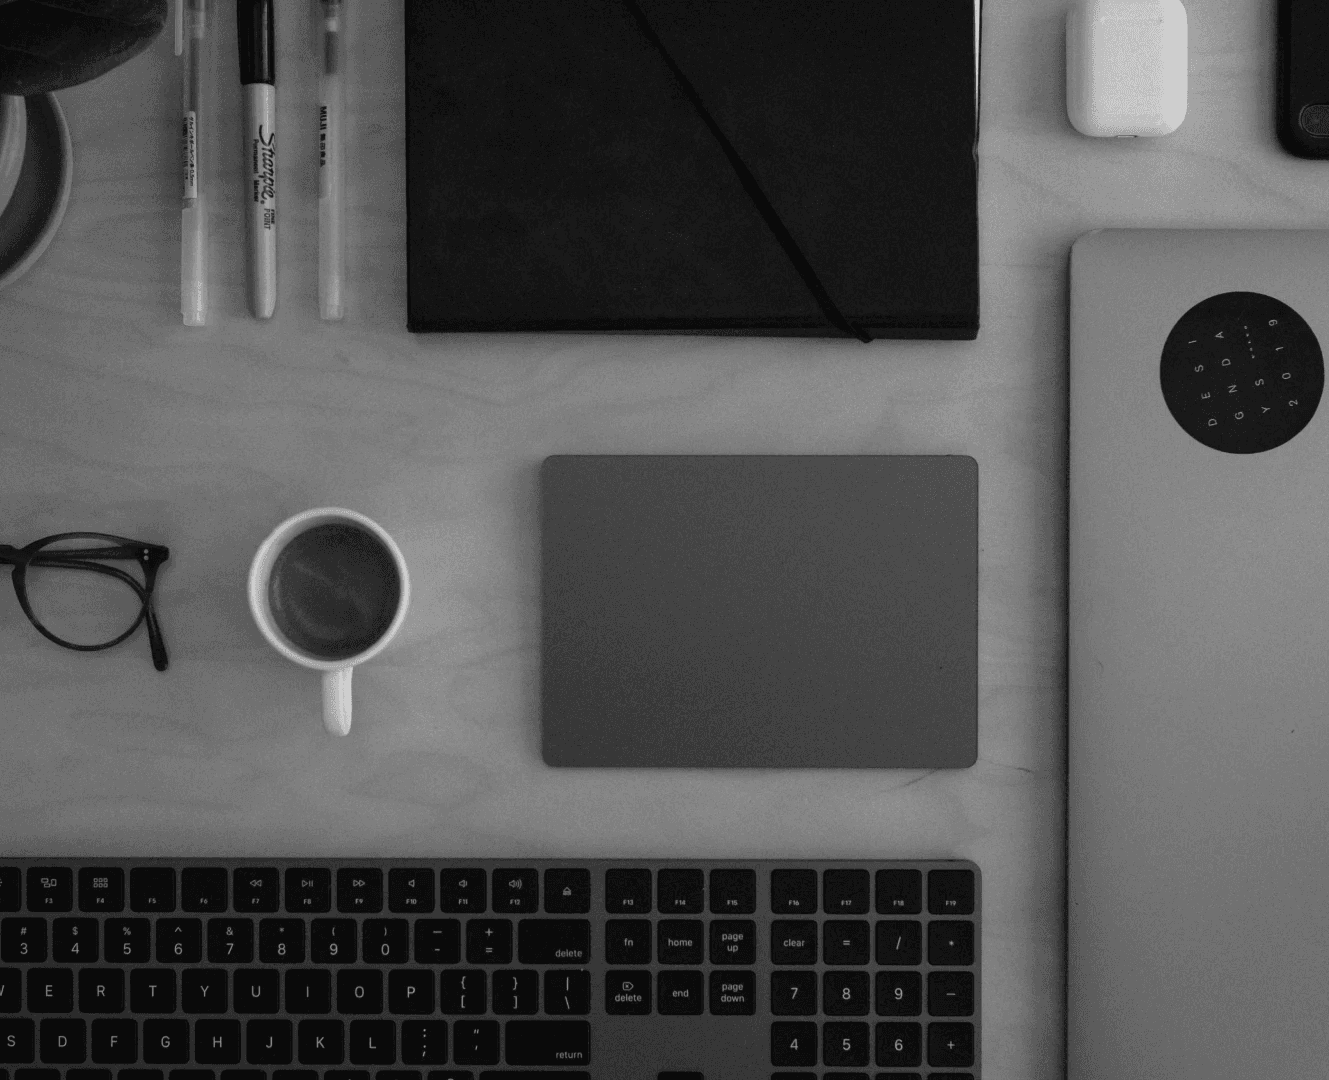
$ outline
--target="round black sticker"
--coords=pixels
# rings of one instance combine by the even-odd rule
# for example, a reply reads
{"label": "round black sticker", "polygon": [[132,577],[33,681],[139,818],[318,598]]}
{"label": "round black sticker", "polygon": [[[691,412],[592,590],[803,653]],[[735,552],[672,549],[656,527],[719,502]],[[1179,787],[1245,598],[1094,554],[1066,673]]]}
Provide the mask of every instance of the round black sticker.
{"label": "round black sticker", "polygon": [[1305,320],[1287,304],[1266,295],[1249,292],[1230,292],[1206,298],[1184,314],[1164,343],[1160,368],[1161,391],[1174,418],[1191,436],[1210,448],[1233,454],[1259,453],[1285,444],[1307,426],[1319,404],[1324,384],[1323,356],[1317,339]]}

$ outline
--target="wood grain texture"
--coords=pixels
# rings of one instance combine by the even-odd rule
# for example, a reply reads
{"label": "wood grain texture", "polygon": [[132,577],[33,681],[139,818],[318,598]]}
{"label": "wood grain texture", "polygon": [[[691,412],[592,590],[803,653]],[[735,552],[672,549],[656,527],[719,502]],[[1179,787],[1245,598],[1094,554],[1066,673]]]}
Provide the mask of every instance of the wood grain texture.
{"label": "wood grain texture", "polygon": [[[1316,226],[1329,221],[1329,172],[1280,153],[1273,134],[1273,0],[1191,0],[1190,114],[1178,133],[1158,140],[1086,140],[1064,117],[1063,4],[1057,0],[993,0],[984,18],[980,162],[982,333],[973,344],[577,336],[411,337],[405,333],[402,5],[362,3],[349,35],[348,304],[343,326],[317,322],[315,70],[304,5],[279,5],[280,280],[277,318],[260,325],[244,315],[233,12],[224,4],[217,41],[213,301],[209,326],[190,331],[178,319],[178,68],[168,39],[104,78],[62,94],[76,145],[75,188],[62,230],[35,270],[0,299],[0,540],[13,543],[76,528],[125,533],[171,546],[159,602],[172,668],[155,673],[142,635],[106,654],[76,655],[45,642],[0,591],[0,851],[10,854],[397,854],[713,856],[967,856],[985,871],[984,1075],[992,1080],[1040,1080],[1061,1075],[1064,1007],[1066,280],[1069,243],[1097,226]],[[547,453],[971,453],[980,466],[980,762],[960,772],[616,772],[548,770],[539,760],[536,466]],[[322,504],[347,505],[381,521],[397,538],[413,571],[413,609],[395,645],[356,675],[354,729],[340,741],[322,731],[317,676],[280,660],[250,622],[243,590],[248,561],[259,541],[285,515]]]}

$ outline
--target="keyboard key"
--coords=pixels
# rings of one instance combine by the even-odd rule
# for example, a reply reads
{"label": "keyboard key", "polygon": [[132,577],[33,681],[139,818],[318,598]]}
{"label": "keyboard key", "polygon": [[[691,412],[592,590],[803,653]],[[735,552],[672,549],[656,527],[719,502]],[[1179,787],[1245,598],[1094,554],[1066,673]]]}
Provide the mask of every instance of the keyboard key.
{"label": "keyboard key", "polygon": [[703,923],[699,920],[660,920],[657,925],[657,954],[660,964],[676,964],[697,965],[704,962]]}
{"label": "keyboard key", "polygon": [[27,1063],[35,1060],[35,1022],[30,1019],[0,1019],[0,1064]]}
{"label": "keyboard key", "polygon": [[973,913],[974,905],[975,885],[973,872],[967,869],[931,870],[928,875],[928,909],[931,914],[942,915],[968,915]]}
{"label": "keyboard key", "polygon": [[353,868],[337,870],[337,910],[344,913],[379,913],[382,909],[382,871],[375,868]]}
{"label": "keyboard key", "polygon": [[584,1015],[590,1013],[590,973],[586,971],[546,970],[544,974],[544,988],[545,1012],[554,1015]]}
{"label": "keyboard key", "polygon": [[533,869],[496,869],[493,874],[492,885],[492,908],[495,913],[529,913],[539,911],[539,899],[538,872]]}
{"label": "keyboard key", "polygon": [[425,969],[394,969],[388,973],[388,1008],[391,1013],[420,1015],[434,1012],[434,973]]}
{"label": "keyboard key", "polygon": [[442,972],[440,978],[440,1012],[447,1014],[480,1014],[486,1012],[486,979],[485,972],[480,970],[452,970]]}
{"label": "keyboard key", "polygon": [[434,1020],[430,1021],[410,1020],[402,1023],[401,1056],[403,1063],[414,1065],[443,1064],[447,1062],[448,1050],[447,1022]]}
{"label": "keyboard key", "polygon": [[362,951],[364,963],[409,963],[410,923],[405,919],[365,919],[362,926]]}
{"label": "keyboard key", "polygon": [[974,973],[966,971],[936,971],[928,973],[928,1012],[935,1016],[969,1016],[973,1014],[974,1004]]}
{"label": "keyboard key", "polygon": [[253,921],[249,919],[212,918],[208,920],[207,931],[208,962],[215,964],[246,964],[254,962],[254,932]]}
{"label": "keyboard key", "polygon": [[512,923],[507,920],[485,919],[471,919],[466,924],[466,960],[472,964],[507,964],[512,962]]}
{"label": "keyboard key", "polygon": [[175,870],[171,867],[135,867],[130,870],[129,878],[130,910],[137,912],[173,912],[176,908],[175,885]]}
{"label": "keyboard key", "polygon": [[823,1063],[828,1066],[864,1066],[869,1064],[871,1053],[871,1031],[868,1023],[835,1022],[824,1024],[822,1032],[823,1052]]}
{"label": "keyboard key", "polygon": [[226,869],[221,867],[184,868],[181,873],[181,909],[187,912],[224,913],[228,904],[228,886]]}
{"label": "keyboard key", "polygon": [[815,964],[817,960],[818,946],[817,942],[818,924],[811,920],[773,920],[771,926],[771,948],[772,962],[776,964]]}
{"label": "keyboard key", "polygon": [[828,914],[865,914],[869,911],[870,891],[870,877],[867,870],[857,869],[827,869],[823,875],[823,910]]}
{"label": "keyboard key", "polygon": [[338,1012],[350,1014],[381,1013],[383,1009],[382,971],[376,969],[365,969],[356,968],[337,970],[337,996],[336,1007]]}
{"label": "keyboard key", "polygon": [[605,977],[605,1012],[611,1015],[648,1015],[651,1010],[651,978],[649,970],[608,970]]}
{"label": "keyboard key", "polygon": [[778,1066],[813,1066],[817,1064],[817,1027],[815,1023],[795,1022],[776,1022],[771,1025],[771,1064]]}
{"label": "keyboard key", "polygon": [[290,1013],[303,1014],[326,1014],[332,1011],[331,972],[325,969],[300,969],[288,969],[285,973],[285,1010]]}
{"label": "keyboard key", "polygon": [[754,1015],[756,1006],[756,974],[751,971],[712,971],[710,975],[709,998],[711,1015]]}
{"label": "keyboard key", "polygon": [[[360,1070],[341,1069],[337,1070],[325,1070],[324,1075],[324,1080],[370,1080],[370,1074],[368,1070]],[[228,1076],[225,1071],[222,1075],[221,1080],[266,1080],[264,1073],[256,1070],[254,1076]]]}
{"label": "keyboard key", "polygon": [[922,963],[922,923],[911,921],[879,921],[875,927],[876,949],[876,963],[881,966],[916,966]]}
{"label": "keyboard key", "polygon": [[532,970],[495,971],[492,982],[492,1011],[498,1014],[512,1015],[517,1014],[533,1014],[538,1011],[539,999],[539,973]]}
{"label": "keyboard key", "polygon": [[553,914],[589,913],[591,883],[589,870],[578,868],[550,868],[545,871],[544,896],[545,912]]}
{"label": "keyboard key", "polygon": [[30,867],[27,872],[27,907],[30,912],[70,912],[73,908],[73,871],[66,867]]}
{"label": "keyboard key", "polygon": [[870,935],[868,922],[864,921],[827,920],[823,925],[823,959],[826,964],[836,966],[866,964],[870,962]]}
{"label": "keyboard key", "polygon": [[922,1060],[922,1032],[921,1025],[916,1023],[877,1023],[876,1028],[876,1065],[887,1067],[905,1067],[921,1065]]}
{"label": "keyboard key", "polygon": [[921,975],[916,971],[881,971],[876,974],[876,1013],[883,1016],[920,1016],[922,1006]]}
{"label": "keyboard key", "polygon": [[460,921],[453,919],[417,919],[414,923],[414,958],[416,963],[441,964],[455,964],[460,962]]}
{"label": "keyboard key", "polygon": [[260,1065],[289,1064],[293,1058],[293,1042],[292,1021],[285,1019],[261,1019],[245,1021],[246,1062],[250,1064]]}
{"label": "keyboard key", "polygon": [[827,1015],[840,1016],[863,1016],[868,1014],[870,1005],[870,989],[868,972],[855,971],[826,971],[823,975],[823,1010]]}
{"label": "keyboard key", "polygon": [[228,1011],[228,976],[225,970],[217,968],[194,968],[181,972],[180,993],[182,1010],[187,1013],[223,1013]]}
{"label": "keyboard key", "polygon": [[817,974],[813,971],[775,971],[771,977],[771,1010],[774,1015],[815,1015],[817,1011]]}
{"label": "keyboard key", "polygon": [[445,912],[456,912],[474,914],[486,912],[486,872],[479,868],[442,870],[440,877],[440,895],[439,910]]}
{"label": "keyboard key", "polygon": [[351,1064],[394,1064],[396,1059],[395,1022],[390,1020],[352,1020],[349,1026],[348,1054]]}
{"label": "keyboard key", "polygon": [[275,866],[243,867],[235,869],[233,876],[233,907],[238,912],[251,912],[272,913],[278,911],[280,898],[280,874]]}
{"label": "keyboard key", "polygon": [[928,1025],[928,1062],[930,1066],[951,1068],[971,1066],[974,1062],[974,1034],[973,1025],[968,1023],[934,1023]]}
{"label": "keyboard key", "polygon": [[454,1059],[457,1064],[470,1065],[498,1064],[499,1058],[499,1024],[495,1021],[459,1021],[454,1024]]}
{"label": "keyboard key", "polygon": [[606,962],[612,964],[647,964],[651,962],[651,922],[644,920],[607,920],[605,926]]}
{"label": "keyboard key", "polygon": [[104,953],[108,963],[145,963],[151,959],[151,928],[149,920],[143,918],[105,919],[103,930],[104,936]]}
{"label": "keyboard key", "polygon": [[187,1064],[190,1060],[190,1026],[187,1020],[148,1019],[143,1021],[143,1061],[148,1064]]}
{"label": "keyboard key", "polygon": [[82,1019],[43,1019],[40,1024],[39,1044],[41,1061],[50,1064],[80,1064],[86,1060],[86,1022]]}
{"label": "keyboard key", "polygon": [[200,1020],[195,1022],[195,1058],[200,1064],[213,1065],[238,1064],[241,1059],[241,1026],[239,1020]]}
{"label": "keyboard key", "polygon": [[0,969],[0,1013],[8,1013],[17,1012],[21,1008],[22,990],[22,972],[17,968]]}
{"label": "keyboard key", "polygon": [[652,911],[652,886],[650,869],[642,868],[627,869],[610,869],[606,871],[606,910],[611,913],[644,914]]}
{"label": "keyboard key", "polygon": [[325,913],[331,910],[331,872],[325,868],[300,868],[287,868],[285,872],[285,911],[292,913]]}
{"label": "keyboard key", "polygon": [[423,868],[409,869],[393,868],[388,873],[388,907],[391,912],[420,914],[433,913],[435,906],[434,879],[432,870]]}
{"label": "keyboard key", "polygon": [[340,1020],[299,1020],[297,1030],[297,1055],[300,1063],[310,1065],[339,1065],[344,1063],[344,1023]]}
{"label": "keyboard key", "polygon": [[171,969],[159,968],[135,969],[130,972],[130,1011],[134,1013],[165,1013],[174,1012],[176,1007],[176,985],[175,972]]}
{"label": "keyboard key", "polygon": [[[124,873],[121,867],[86,867],[78,870],[79,909],[84,912],[119,912],[124,910]],[[0,904],[0,910],[4,910],[3,904]]]}
{"label": "keyboard key", "polygon": [[657,877],[657,906],[660,914],[690,914],[703,912],[704,906],[704,875],[700,869],[686,869],[669,868],[659,870]]}
{"label": "keyboard key", "polygon": [[21,872],[18,867],[10,866],[0,866],[0,912],[16,912],[21,910]]}
{"label": "keyboard key", "polygon": [[581,965],[590,962],[590,945],[591,925],[589,920],[571,919],[522,919],[518,925],[518,959],[520,963],[544,965],[563,964]]}
{"label": "keyboard key", "polygon": [[928,963],[935,966],[973,965],[973,923],[968,921],[946,921],[939,920],[928,923]]}
{"label": "keyboard key", "polygon": [[92,918],[57,918],[52,921],[52,958],[58,962],[89,964],[96,963],[99,957],[98,939],[100,930],[97,920]]}
{"label": "keyboard key", "polygon": [[[91,1060],[99,1064],[134,1064],[138,1059],[138,1022],[133,1019],[94,1019],[91,1024]],[[0,1034],[0,1046],[4,1039]]]}
{"label": "keyboard key", "polygon": [[27,974],[27,1010],[36,1013],[63,1013],[72,1012],[74,1007],[73,974],[72,969],[30,968]]}
{"label": "keyboard key", "polygon": [[883,869],[876,872],[876,911],[880,914],[916,914],[921,911],[922,875],[920,871],[912,869]]}
{"label": "keyboard key", "polygon": [[259,923],[259,962],[267,964],[282,964],[303,963],[305,958],[304,919],[261,919]]}
{"label": "keyboard key", "polygon": [[771,909],[774,914],[814,914],[818,911],[817,898],[817,875],[815,870],[807,869],[773,870],[771,874]]}
{"label": "keyboard key", "polygon": [[357,927],[353,919],[313,919],[310,924],[311,940],[311,959],[316,963],[352,964],[356,962],[357,952]]}
{"label": "keyboard key", "polygon": [[704,1010],[704,988],[702,972],[693,970],[686,971],[660,971],[657,976],[657,1011],[663,1015],[700,1015]]}
{"label": "keyboard key", "polygon": [[158,919],[156,923],[156,960],[158,964],[175,963],[185,963],[192,964],[200,962],[202,957],[202,921],[198,919]]}
{"label": "keyboard key", "polygon": [[[264,1013],[277,1013],[280,1002],[280,971],[274,969],[240,968],[233,973],[233,993],[234,1011],[241,1014]],[[343,1009],[341,1011],[360,1011]]]}
{"label": "keyboard key", "polygon": [[43,918],[11,917],[0,919],[0,962],[11,963],[43,963],[47,957],[47,921]]}
{"label": "keyboard key", "polygon": [[756,923],[749,920],[717,920],[710,922],[710,963],[717,965],[750,965],[756,962]]}
{"label": "keyboard key", "polygon": [[585,1064],[589,1061],[590,1025],[585,1021],[508,1021],[505,1026],[505,1050],[507,1063],[514,1065],[554,1065],[565,1066]]}
{"label": "keyboard key", "polygon": [[[112,1080],[112,1073],[110,1069],[85,1068],[74,1068],[65,1070],[66,1080]],[[5,1080],[4,1076],[0,1076],[0,1080]]]}
{"label": "keyboard key", "polygon": [[756,911],[756,872],[749,869],[711,869],[710,874],[710,911],[715,914],[750,914]]}

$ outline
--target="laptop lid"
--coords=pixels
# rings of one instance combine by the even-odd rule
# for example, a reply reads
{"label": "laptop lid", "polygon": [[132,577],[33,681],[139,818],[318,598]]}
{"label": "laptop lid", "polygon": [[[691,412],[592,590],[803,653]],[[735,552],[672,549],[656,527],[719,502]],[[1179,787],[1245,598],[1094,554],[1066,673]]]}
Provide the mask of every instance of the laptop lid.
{"label": "laptop lid", "polygon": [[1068,1074],[1071,1080],[1324,1076],[1329,1053],[1329,419],[1318,405],[1323,384],[1322,344],[1329,341],[1329,232],[1103,231],[1079,239],[1072,253],[1070,336],[1068,963]]}

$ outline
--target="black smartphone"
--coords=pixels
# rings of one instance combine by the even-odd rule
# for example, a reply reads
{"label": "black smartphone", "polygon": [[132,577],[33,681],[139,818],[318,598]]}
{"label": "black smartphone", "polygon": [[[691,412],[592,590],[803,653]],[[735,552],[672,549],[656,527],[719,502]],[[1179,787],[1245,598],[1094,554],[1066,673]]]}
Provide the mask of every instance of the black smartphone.
{"label": "black smartphone", "polygon": [[1329,0],[1278,0],[1278,54],[1277,131],[1280,142],[1289,153],[1306,158],[1329,158]]}

